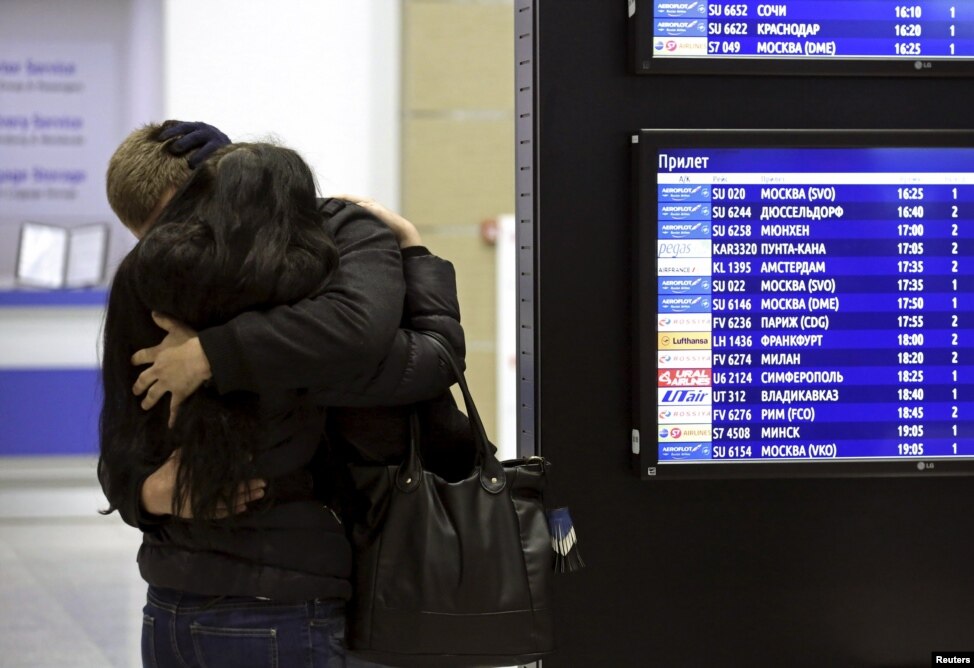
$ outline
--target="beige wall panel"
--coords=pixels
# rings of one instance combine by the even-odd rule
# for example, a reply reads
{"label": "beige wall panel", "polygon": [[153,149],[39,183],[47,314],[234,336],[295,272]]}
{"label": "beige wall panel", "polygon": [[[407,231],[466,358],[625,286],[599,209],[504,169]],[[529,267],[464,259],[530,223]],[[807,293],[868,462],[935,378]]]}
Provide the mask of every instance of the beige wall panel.
{"label": "beige wall panel", "polygon": [[514,11],[512,3],[449,3],[438,1],[408,0],[404,7],[404,79],[404,108],[407,112],[419,110],[475,109],[512,110],[514,97]]}
{"label": "beige wall panel", "polygon": [[514,211],[514,125],[512,121],[458,121],[423,119],[406,119],[403,130],[403,207],[405,215],[421,227],[432,225],[462,225],[479,224],[482,220]]}
{"label": "beige wall panel", "polygon": [[480,236],[465,236],[439,235],[434,232],[423,232],[423,240],[432,252],[452,262],[457,270],[458,295],[461,311],[461,318],[467,342],[480,341],[493,342],[496,336],[496,320],[495,249],[481,241]]}
{"label": "beige wall panel", "polygon": [[[472,394],[489,438],[493,440],[497,435],[496,414],[496,365],[494,353],[484,352],[468,352],[466,359],[466,370],[465,374]],[[462,396],[454,385],[454,394],[458,404],[462,409],[463,405]]]}

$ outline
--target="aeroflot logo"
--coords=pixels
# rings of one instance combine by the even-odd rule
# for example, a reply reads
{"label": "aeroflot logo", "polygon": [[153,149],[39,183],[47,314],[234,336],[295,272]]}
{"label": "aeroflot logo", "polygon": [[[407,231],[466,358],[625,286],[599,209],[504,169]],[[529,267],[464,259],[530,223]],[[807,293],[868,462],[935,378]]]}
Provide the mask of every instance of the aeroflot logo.
{"label": "aeroflot logo", "polygon": [[709,459],[711,455],[712,446],[710,442],[699,442],[695,443],[678,444],[670,443],[661,444],[659,449],[660,455],[660,460],[688,460]]}
{"label": "aeroflot logo", "polygon": [[690,15],[695,15],[704,16],[706,9],[706,3],[702,2],[677,2],[661,0],[656,3],[654,16],[680,17]]}
{"label": "aeroflot logo", "polygon": [[709,312],[711,304],[709,296],[668,296],[659,298],[658,308],[660,312],[669,313],[682,313],[687,312],[694,313]]}
{"label": "aeroflot logo", "polygon": [[701,35],[705,34],[706,28],[706,22],[695,20],[672,20],[665,19],[661,20],[657,20],[655,26],[655,32],[660,35],[671,36],[682,36],[699,34]]}
{"label": "aeroflot logo", "polygon": [[683,201],[698,197],[709,197],[709,190],[704,191],[704,186],[699,185],[693,186],[671,185],[664,185],[660,187],[660,198],[672,201]]}
{"label": "aeroflot logo", "polygon": [[708,218],[711,214],[709,204],[661,204],[659,213],[661,217],[664,217],[670,220],[682,220],[690,218]]}
{"label": "aeroflot logo", "polygon": [[681,278],[682,277],[661,277],[658,282],[658,289],[660,293],[667,294],[705,294],[710,292],[711,288],[711,279],[707,277]]}
{"label": "aeroflot logo", "polygon": [[659,224],[658,234],[660,238],[671,239],[705,239],[710,237],[711,233],[710,222],[672,222],[660,221]]}

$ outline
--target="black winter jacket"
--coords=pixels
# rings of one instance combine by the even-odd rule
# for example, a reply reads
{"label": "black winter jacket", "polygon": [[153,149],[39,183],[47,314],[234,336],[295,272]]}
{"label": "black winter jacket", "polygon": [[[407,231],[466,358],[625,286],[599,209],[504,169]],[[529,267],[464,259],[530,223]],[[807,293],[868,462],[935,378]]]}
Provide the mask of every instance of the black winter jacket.
{"label": "black winter jacket", "polygon": [[429,340],[416,332],[399,328],[401,318],[416,329],[430,329],[446,335],[462,357],[464,346],[452,264],[421,249],[407,249],[401,256],[391,232],[363,208],[331,200],[322,204],[331,215],[326,224],[339,249],[340,267],[326,292],[316,298],[260,313],[245,313],[226,324],[199,333],[213,372],[213,384],[219,392],[247,391],[259,394],[266,443],[256,461],[260,475],[268,480],[267,496],[253,510],[225,522],[200,523],[147,515],[138,504],[142,481],[159,463],[143,462],[126,499],[112,499],[126,521],[143,529],[144,539],[139,555],[140,571],[150,584],[201,594],[259,596],[280,600],[349,597],[350,549],[337,516],[313,497],[313,458],[328,418],[325,406],[400,405],[439,396],[454,380]]}

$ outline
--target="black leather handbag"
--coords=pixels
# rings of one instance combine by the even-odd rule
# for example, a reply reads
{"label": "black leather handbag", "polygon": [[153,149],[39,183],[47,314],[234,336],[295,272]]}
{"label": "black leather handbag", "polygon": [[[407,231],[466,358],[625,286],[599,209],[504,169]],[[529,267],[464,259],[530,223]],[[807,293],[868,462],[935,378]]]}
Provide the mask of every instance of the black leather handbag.
{"label": "black leather handbag", "polygon": [[554,649],[551,589],[554,554],[541,494],[546,482],[545,461],[539,457],[500,462],[496,458],[465,381],[448,343],[437,334],[425,333],[440,345],[442,358],[453,367],[461,389],[478,453],[476,464],[463,479],[450,481],[424,468],[421,456],[419,421],[413,418],[409,451],[402,464],[385,466],[349,465],[358,492],[367,498],[368,507],[350,527],[355,551],[354,595],[349,607],[347,645],[356,656],[389,666],[434,668],[439,667],[509,666],[536,661]]}

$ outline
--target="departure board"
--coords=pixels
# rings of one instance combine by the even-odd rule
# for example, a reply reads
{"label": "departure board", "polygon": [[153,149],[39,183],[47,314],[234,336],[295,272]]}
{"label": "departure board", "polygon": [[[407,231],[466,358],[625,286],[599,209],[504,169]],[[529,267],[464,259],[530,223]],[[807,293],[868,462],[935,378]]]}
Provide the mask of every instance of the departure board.
{"label": "departure board", "polygon": [[974,74],[974,2],[955,0],[802,0],[779,2],[760,1],[642,0],[630,3],[630,18],[637,73],[748,73],[936,75]]}
{"label": "departure board", "polygon": [[636,427],[633,438],[644,476],[664,476],[676,471],[712,474],[742,464],[772,476],[778,463],[801,475],[843,473],[957,473],[974,465],[974,132],[645,131],[638,136],[637,304]]}

